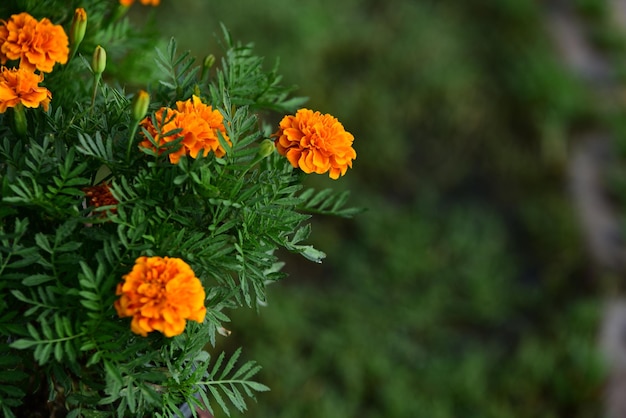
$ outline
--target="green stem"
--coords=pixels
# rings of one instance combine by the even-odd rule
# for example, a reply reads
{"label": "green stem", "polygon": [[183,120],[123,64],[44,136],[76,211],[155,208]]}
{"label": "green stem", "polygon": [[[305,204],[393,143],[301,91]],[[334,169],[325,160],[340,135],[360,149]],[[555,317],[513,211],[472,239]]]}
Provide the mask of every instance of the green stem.
{"label": "green stem", "polygon": [[128,141],[128,143],[126,157],[127,162],[130,162],[130,158],[133,142],[134,144],[134,138],[137,131],[139,125],[139,121],[134,121]]}
{"label": "green stem", "polygon": [[94,104],[95,106],[95,101],[97,93],[98,86],[101,78],[101,74],[99,72],[98,74],[94,74],[94,84],[93,88],[91,104],[90,109],[90,115],[93,114]]}
{"label": "green stem", "polygon": [[80,333],[72,336],[56,338],[57,339],[50,339],[37,341],[37,344],[56,343],[70,340],[78,338],[83,336],[86,334],[84,331]]}

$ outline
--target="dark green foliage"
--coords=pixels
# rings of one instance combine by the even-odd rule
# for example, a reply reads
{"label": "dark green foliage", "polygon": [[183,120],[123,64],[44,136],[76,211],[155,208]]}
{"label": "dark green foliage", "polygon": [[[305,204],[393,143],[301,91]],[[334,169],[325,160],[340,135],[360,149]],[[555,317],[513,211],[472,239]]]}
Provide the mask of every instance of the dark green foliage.
{"label": "dark green foliage", "polygon": [[[28,130],[23,138],[14,132],[11,111],[0,116],[0,348],[0,408],[3,416],[18,416],[30,408],[52,408],[68,417],[135,416],[176,416],[182,403],[227,411],[246,411],[246,400],[269,388],[252,380],[261,368],[253,361],[241,361],[240,349],[231,356],[210,354],[230,317],[223,311],[265,303],[267,285],[285,277],[275,250],[282,248],[319,262],[325,254],[303,243],[310,235],[309,212],[347,216],[356,212],[345,208],[347,193],[332,195],[326,191],[314,197],[301,186],[302,176],[277,152],[259,154],[259,146],[274,130],[259,111],[292,110],[304,100],[290,97],[290,89],[281,85],[276,66],[267,72],[251,47],[234,43],[224,28],[224,57],[212,76],[188,52],[179,52],[174,39],[153,54],[158,80],[150,73],[136,78],[137,69],[123,59],[125,55],[152,56],[141,49],[152,44],[150,36],[116,15],[117,2],[69,2],[86,8],[89,18],[88,32],[77,56],[44,79],[53,96],[49,111],[27,109]],[[180,257],[191,266],[207,292],[205,323],[189,323],[184,333],[171,339],[152,333],[144,338],[131,333],[128,319],[119,319],[114,307],[117,286],[139,256]],[[227,154],[220,159],[211,154],[194,159],[183,157],[178,165],[171,164],[167,155],[182,145],[179,139],[161,153],[136,146],[143,137],[155,143],[147,129],[138,129],[132,114],[132,96],[115,83],[129,81],[146,81],[152,100],[148,116],[158,126],[155,111],[196,95],[222,113],[229,142],[219,139]],[[40,2],[4,2],[0,8],[1,19],[23,10],[68,27],[72,17],[68,2],[49,0]],[[94,87],[89,55],[97,43],[109,52],[102,83]],[[91,206],[85,187],[108,183],[117,205]],[[175,132],[157,132],[164,137]]]}

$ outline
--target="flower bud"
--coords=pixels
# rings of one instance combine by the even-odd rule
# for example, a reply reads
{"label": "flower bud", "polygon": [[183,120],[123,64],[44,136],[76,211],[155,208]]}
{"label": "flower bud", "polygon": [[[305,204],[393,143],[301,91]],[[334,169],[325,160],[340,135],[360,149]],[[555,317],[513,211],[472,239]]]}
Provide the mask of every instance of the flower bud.
{"label": "flower bud", "polygon": [[74,16],[71,27],[69,39],[72,51],[75,51],[84,38],[86,30],[87,24],[87,15],[86,11],[82,8],[77,8],[75,11]]}
{"label": "flower bud", "polygon": [[203,66],[208,69],[212,67],[214,65],[215,61],[216,60],[214,55],[212,54],[210,54],[205,57],[203,62]]}
{"label": "flower bud", "polygon": [[106,67],[106,50],[99,45],[95,48],[92,59],[92,69],[95,75],[99,75],[103,73]]}
{"label": "flower bud", "polygon": [[201,72],[200,79],[203,80],[207,74],[208,72],[215,62],[215,57],[213,54],[209,54],[204,58],[203,63],[201,70]]}
{"label": "flower bud", "polygon": [[264,139],[259,145],[257,152],[257,158],[261,159],[266,157],[270,155],[274,152],[275,146],[273,141],[269,139]]}
{"label": "flower bud", "polygon": [[133,100],[132,107],[132,116],[135,121],[139,121],[143,119],[147,112],[150,101],[149,93],[141,89],[135,96]]}

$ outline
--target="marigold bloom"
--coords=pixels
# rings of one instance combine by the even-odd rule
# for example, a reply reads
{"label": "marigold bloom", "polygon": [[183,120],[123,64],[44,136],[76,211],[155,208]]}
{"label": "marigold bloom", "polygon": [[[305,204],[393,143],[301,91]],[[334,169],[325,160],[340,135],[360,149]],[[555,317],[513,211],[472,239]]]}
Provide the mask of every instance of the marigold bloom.
{"label": "marigold bloom", "polygon": [[[83,191],[88,199],[88,206],[96,207],[97,208],[103,206],[115,206],[119,203],[116,198],[112,194],[109,185],[105,183],[101,184],[84,188]],[[115,207],[111,209],[111,212],[116,213],[117,211]]]}
{"label": "marigold bloom", "polygon": [[20,60],[20,66],[32,70],[37,69],[43,72],[51,72],[56,62],[63,64],[67,63],[69,52],[69,40],[62,26],[53,24],[46,18],[38,21],[27,13],[13,14],[8,21],[0,20],[0,63],[4,64],[9,60]]}
{"label": "marigold bloom", "polygon": [[124,282],[118,285],[116,294],[122,296],[113,304],[120,317],[132,317],[131,330],[135,333],[146,337],[149,332],[156,330],[162,332],[165,336],[170,337],[181,334],[184,330],[186,324],[185,320],[204,321],[206,310],[204,305],[205,297],[205,292],[200,281],[188,264],[179,258],[159,257],[144,257],[138,258],[131,272],[123,277]]}
{"label": "marigold bloom", "polygon": [[348,168],[352,166],[352,162],[356,157],[356,153],[352,146],[354,138],[335,117],[328,114],[323,115],[319,112],[306,109],[299,109],[295,115],[285,116],[279,124],[279,131],[273,135],[277,137],[276,146],[279,153],[285,156],[294,167],[299,168],[306,173],[315,173],[322,174],[328,172],[331,179],[336,179],[345,174]]}
{"label": "marigold bloom", "polygon": [[[223,117],[219,111],[215,110],[209,105],[205,105],[195,94],[191,99],[184,101],[178,101],[176,110],[164,107],[155,112],[155,117],[161,132],[153,125],[150,117],[144,118],[141,124],[161,147],[170,142],[182,138],[182,144],[180,148],[169,155],[170,162],[176,164],[182,155],[188,155],[195,159],[202,149],[205,156],[212,150],[218,158],[224,156],[225,152],[218,139],[218,131],[221,132],[222,137],[230,144],[223,122]],[[140,143],[142,147],[154,149],[153,143],[146,139]],[[166,136],[161,135],[180,128],[177,134]],[[163,120],[165,111],[165,120]]]}
{"label": "marigold bloom", "polygon": [[[143,5],[150,5],[157,6],[160,4],[160,0],[140,0]],[[131,6],[134,2],[136,0],[120,0],[120,4],[124,6]]]}
{"label": "marigold bloom", "polygon": [[43,79],[43,75],[36,74],[30,70],[23,68],[8,69],[5,67],[0,67],[0,113],[5,113],[8,107],[14,107],[20,104],[26,107],[33,108],[41,106],[47,111],[51,96],[50,91],[44,87],[38,85]]}

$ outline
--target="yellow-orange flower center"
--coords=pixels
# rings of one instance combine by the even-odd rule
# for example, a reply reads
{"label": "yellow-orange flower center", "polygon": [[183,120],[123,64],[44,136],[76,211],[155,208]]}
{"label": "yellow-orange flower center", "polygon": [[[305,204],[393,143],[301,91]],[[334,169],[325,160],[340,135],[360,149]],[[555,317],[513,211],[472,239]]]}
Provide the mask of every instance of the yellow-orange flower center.
{"label": "yellow-orange flower center", "polygon": [[331,179],[336,179],[345,174],[348,168],[352,168],[352,162],[356,157],[356,153],[352,145],[354,139],[353,135],[346,131],[341,123],[334,117],[328,114],[323,114],[307,109],[299,109],[295,115],[285,116],[279,124],[279,131],[273,136],[277,137],[276,146],[279,153],[285,156],[294,167],[299,168],[306,173],[315,173],[322,174],[328,172]]}
{"label": "yellow-orange flower center", "polygon": [[134,333],[144,336],[154,330],[162,332],[165,336],[170,337],[181,334],[184,330],[187,320],[204,321],[206,310],[204,305],[205,293],[201,283],[189,265],[179,258],[159,257],[139,257],[136,262],[131,272],[123,277],[124,282],[118,285],[116,294],[120,296],[114,305],[119,317],[132,317],[131,329]]}

